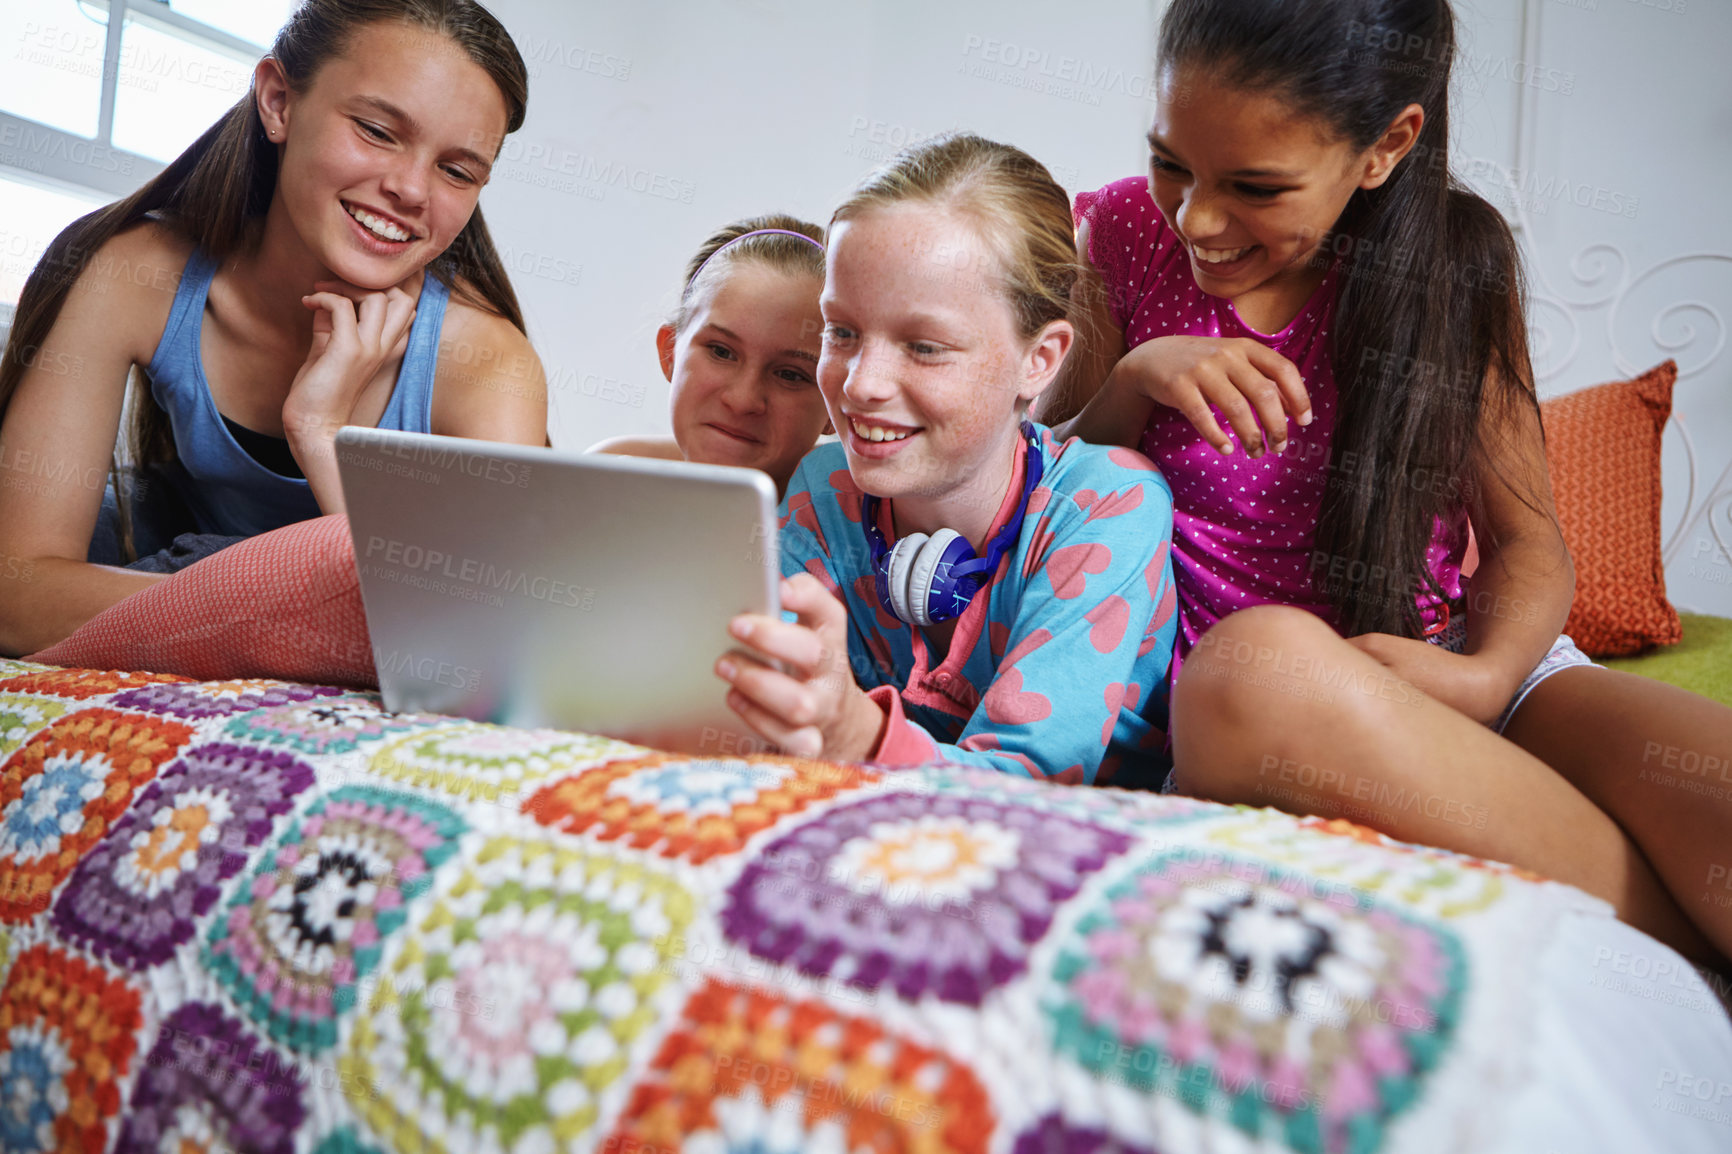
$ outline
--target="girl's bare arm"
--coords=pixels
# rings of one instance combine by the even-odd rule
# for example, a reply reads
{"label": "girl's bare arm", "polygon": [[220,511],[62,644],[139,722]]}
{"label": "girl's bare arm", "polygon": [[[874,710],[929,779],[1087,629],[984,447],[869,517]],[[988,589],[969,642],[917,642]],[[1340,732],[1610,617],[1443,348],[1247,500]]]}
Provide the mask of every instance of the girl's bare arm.
{"label": "girl's bare arm", "polygon": [[620,455],[672,460],[685,460],[674,437],[662,435],[623,435],[606,439],[589,447],[585,452],[613,455]]}
{"label": "girl's bare arm", "polygon": [[1466,653],[1474,656],[1489,681],[1488,696],[1502,706],[1549,650],[1563,629],[1573,598],[1576,573],[1556,519],[1539,417],[1531,405],[1493,401],[1498,394],[1488,381],[1482,437],[1486,449],[1477,479],[1483,523],[1474,524],[1481,562],[1469,581]]}
{"label": "girl's bare arm", "polygon": [[116,236],[90,259],[40,349],[19,349],[28,366],[0,427],[0,653],[31,653],[62,639],[104,609],[162,577],[84,562],[101,505],[131,366],[149,362],[166,321],[186,255],[185,246],[152,224]]}

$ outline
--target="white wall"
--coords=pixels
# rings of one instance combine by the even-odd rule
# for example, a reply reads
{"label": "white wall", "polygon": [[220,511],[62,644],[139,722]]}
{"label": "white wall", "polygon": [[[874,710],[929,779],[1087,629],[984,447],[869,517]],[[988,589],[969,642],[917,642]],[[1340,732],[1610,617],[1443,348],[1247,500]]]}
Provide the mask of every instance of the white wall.
{"label": "white wall", "polygon": [[[1499,206],[1526,216],[1536,303],[1530,326],[1547,349],[1538,361],[1547,390],[1558,393],[1629,375],[1673,355],[1681,366],[1674,407],[1695,443],[1698,511],[1707,489],[1732,465],[1732,357],[1722,350],[1732,309],[1732,216],[1725,207],[1732,170],[1732,71],[1725,58],[1732,45],[1732,2],[1713,0],[1527,0],[1528,57],[1571,78],[1568,92],[1524,88],[1523,139],[1512,163],[1521,173]],[[1732,557],[1720,552],[1705,516],[1697,516],[1682,534],[1667,570],[1669,597],[1681,607],[1732,615]],[[1666,433],[1663,524],[1669,533],[1684,519],[1690,475],[1682,435],[1676,426]],[[1732,545],[1732,489],[1723,489],[1711,509],[1720,538]]]}
{"label": "white wall", "polygon": [[[1681,368],[1663,454],[1663,532],[1674,545],[1667,571],[1669,597],[1681,608],[1732,615],[1732,555],[1721,551],[1714,534],[1732,546],[1732,486],[1709,491],[1732,466],[1732,356],[1722,352],[1732,307],[1732,219],[1723,206],[1732,171],[1732,74],[1724,60],[1732,41],[1732,4],[1722,0],[1460,0],[1466,67],[1457,68],[1456,164],[1514,223],[1527,251],[1532,302],[1530,326],[1542,396],[1551,396],[1632,375],[1673,356]],[[1685,430],[1696,452],[1693,476]]]}

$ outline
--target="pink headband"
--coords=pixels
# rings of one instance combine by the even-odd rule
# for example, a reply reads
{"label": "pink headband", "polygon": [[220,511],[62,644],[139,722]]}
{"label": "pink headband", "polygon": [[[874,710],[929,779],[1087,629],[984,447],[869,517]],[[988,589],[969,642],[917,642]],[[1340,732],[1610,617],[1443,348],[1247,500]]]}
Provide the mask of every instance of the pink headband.
{"label": "pink headband", "polygon": [[716,249],[700,266],[692,278],[693,283],[711,260],[732,245],[749,238],[765,235],[782,235],[805,241],[818,249],[821,254],[825,251],[822,243],[803,233],[781,228],[768,228],[750,231],[727,241]]}

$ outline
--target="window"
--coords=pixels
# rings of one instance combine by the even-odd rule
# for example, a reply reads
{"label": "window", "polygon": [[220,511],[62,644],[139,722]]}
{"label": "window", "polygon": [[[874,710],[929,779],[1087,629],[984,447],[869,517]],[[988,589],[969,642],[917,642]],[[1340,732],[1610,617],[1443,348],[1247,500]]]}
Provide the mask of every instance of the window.
{"label": "window", "polygon": [[40,0],[34,3],[0,5],[0,58],[6,61],[0,72],[0,111],[27,118],[56,129],[92,138],[97,134],[101,101],[101,80],[107,17],[92,18],[75,0]]}
{"label": "window", "polygon": [[0,175],[0,249],[0,302],[11,304],[16,302],[26,279],[49,243],[71,221],[101,206],[106,198],[30,183]]}
{"label": "window", "polygon": [[0,315],[16,300],[26,275],[47,242],[74,217],[131,192],[157,173],[249,90],[253,67],[299,0],[8,0],[0,5],[0,301]]}
{"label": "window", "polygon": [[250,90],[253,69],[260,52],[246,56],[185,38],[150,22],[135,19],[129,10],[122,35],[112,134],[113,146],[165,164],[172,160]]}
{"label": "window", "polygon": [[244,41],[268,47],[300,0],[168,0],[167,6],[175,12]]}

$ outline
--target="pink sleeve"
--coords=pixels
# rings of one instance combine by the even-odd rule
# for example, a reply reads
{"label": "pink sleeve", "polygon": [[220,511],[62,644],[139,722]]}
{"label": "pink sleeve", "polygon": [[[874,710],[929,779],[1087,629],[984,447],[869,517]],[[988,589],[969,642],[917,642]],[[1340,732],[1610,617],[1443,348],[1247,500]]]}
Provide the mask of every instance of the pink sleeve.
{"label": "pink sleeve", "polygon": [[1121,179],[1095,191],[1077,194],[1072,215],[1079,228],[1085,221],[1089,227],[1088,251],[1083,255],[1100,274],[1109,292],[1111,316],[1121,330],[1127,329],[1149,285],[1148,269],[1156,260],[1168,232],[1163,218],[1149,195],[1147,178],[1139,176]]}
{"label": "pink sleeve", "polygon": [[893,767],[909,767],[941,761],[937,744],[926,731],[906,717],[899,693],[892,686],[884,685],[868,691],[868,695],[886,714],[887,722],[878,746],[868,760]]}

